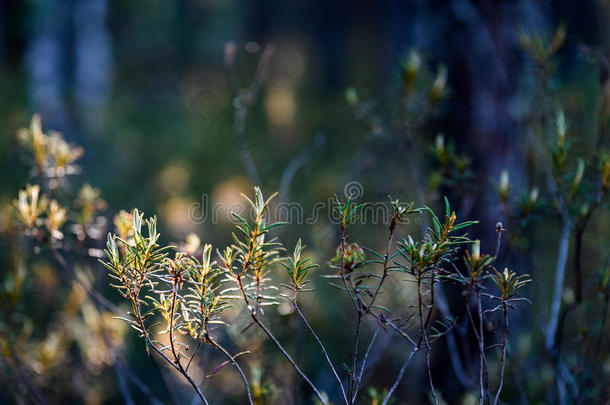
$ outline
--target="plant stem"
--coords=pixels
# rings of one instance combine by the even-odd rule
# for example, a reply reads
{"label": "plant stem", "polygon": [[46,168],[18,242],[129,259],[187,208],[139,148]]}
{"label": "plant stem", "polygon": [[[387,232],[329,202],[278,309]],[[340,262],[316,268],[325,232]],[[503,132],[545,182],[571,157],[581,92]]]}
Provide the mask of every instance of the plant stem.
{"label": "plant stem", "polygon": [[354,345],[352,353],[352,365],[350,375],[350,382],[349,395],[351,399],[350,404],[354,402],[353,398],[355,394],[356,376],[357,360],[358,354],[359,338],[361,327],[363,313],[361,304],[359,306],[354,341]]}
{"label": "plant stem", "polygon": [[500,379],[499,386],[496,393],[493,404],[494,405],[498,404],[499,396],[503,387],[505,366],[506,364],[507,340],[508,330],[509,326],[508,319],[508,309],[507,304],[505,300],[503,300],[502,303],[503,319],[504,323],[502,345],[501,366],[500,375]]}
{"label": "plant stem", "polygon": [[354,345],[352,353],[352,365],[349,374],[349,404],[353,404],[353,399],[356,382],[356,371],[358,352],[359,338],[362,320],[366,307],[360,298],[351,278],[350,281],[352,288],[349,287],[346,280],[346,270],[345,266],[346,246],[345,226],[342,224],[340,227],[340,237],[342,254],[341,257],[341,276],[346,291],[350,297],[351,300],[357,313],[356,329],[354,339]]}
{"label": "plant stem", "polygon": [[201,345],[202,341],[200,340],[199,340],[195,349],[188,362],[186,366],[185,371],[189,371],[188,370],[191,364]]}
{"label": "plant stem", "polygon": [[124,372],[118,362],[115,361],[114,364],[115,373],[117,377],[118,386],[124,401],[125,405],[134,405],[133,397],[130,392],[126,381]]}
{"label": "plant stem", "polygon": [[[240,153],[240,157],[250,181],[255,185],[260,184],[260,178],[258,170],[253,158],[246,144],[245,133],[245,123],[249,110],[255,103],[260,89],[266,78],[270,59],[274,52],[274,47],[268,44],[263,51],[258,63],[257,69],[254,77],[249,87],[245,89],[238,89],[239,84],[235,82],[231,81],[232,89],[235,94],[236,105],[234,115],[234,138]],[[234,62],[227,66],[232,79],[237,76],[235,69]]]}
{"label": "plant stem", "polygon": [[303,321],[314,338],[319,345],[334,375],[340,386],[344,400],[348,405],[349,403],[345,390],[344,386],[330,358],[324,345],[313,329],[304,315],[300,309],[295,299],[293,301],[293,305],[298,314]]}
{"label": "plant stem", "polygon": [[557,328],[555,345],[556,349],[556,356],[560,356],[563,337],[563,332],[568,314],[575,309],[582,303],[583,293],[583,280],[582,257],[584,238],[587,228],[593,213],[601,202],[607,190],[599,183],[596,196],[585,216],[579,220],[575,226],[575,232],[574,263],[575,285],[576,294],[574,302],[565,307],[559,319]]}
{"label": "plant stem", "polygon": [[352,398],[352,403],[354,403],[356,399],[360,386],[366,365],[368,358],[370,352],[377,338],[380,329],[379,325],[378,325],[368,346],[362,363],[354,392]]}
{"label": "plant stem", "polygon": [[604,331],[605,331],[608,315],[610,304],[610,294],[606,293],[604,297],[605,304],[604,307],[602,322],[596,345],[595,354],[595,365],[594,370],[597,371],[599,363],[601,356],[601,351],[603,348]]}
{"label": "plant stem", "polygon": [[33,382],[26,370],[24,370],[21,366],[23,363],[15,350],[13,345],[9,343],[8,346],[7,344],[10,357],[14,364],[12,364],[7,359],[7,364],[13,368],[14,372],[18,376],[19,380],[23,382],[26,388],[30,393],[35,403],[42,405],[48,404],[47,400]]}
{"label": "plant stem", "polygon": [[191,385],[193,387],[197,394],[204,404],[208,405],[208,401],[201,390],[188,373],[186,373],[182,367],[176,364],[161,350],[151,341],[149,337],[146,337],[149,347],[152,347],[155,352],[157,353],[168,363],[175,369],[182,374],[185,378]]}
{"label": "plant stem", "polygon": [[138,377],[134,374],[126,367],[121,362],[120,366],[126,375],[131,381],[146,397],[152,404],[157,405],[164,405],[161,401],[157,399],[148,386]]}
{"label": "plant stem", "polygon": [[[434,289],[436,269],[436,263],[435,263],[433,268],[431,271],[430,281],[431,285],[430,290],[431,297],[430,302],[430,309],[427,313],[426,318],[424,324],[424,328],[427,330],[431,317],[432,313],[434,309],[435,299],[435,294]],[[420,343],[418,344],[421,344],[421,340],[422,336],[420,336]]]}
{"label": "plant stem", "polygon": [[118,307],[103,296],[86,283],[80,278],[76,272],[68,263],[61,253],[60,253],[55,249],[49,246],[49,250],[55,259],[61,266],[65,270],[71,274],[74,279],[87,293],[92,299],[111,312],[115,313],[118,316],[122,311]]}
{"label": "plant stem", "polygon": [[169,332],[170,336],[170,345],[175,361],[173,361],[166,356],[151,340],[141,315],[140,302],[137,294],[135,297],[135,315],[145,339],[148,343],[148,347],[151,347],[169,363],[173,367],[183,375],[185,379],[189,382],[196,392],[199,397],[205,405],[209,405],[205,396],[199,387],[188,373],[183,367],[178,356],[176,354],[173,339],[173,318],[175,307],[175,300],[177,292],[176,290],[177,286],[174,285],[172,293],[172,303]]}
{"label": "plant stem", "polygon": [[[483,368],[486,367],[486,359],[484,353],[484,341],[482,337],[481,332],[480,325],[477,326],[473,318],[468,301],[466,304],[466,310],[471,327],[474,334],[476,338],[478,346],[479,354],[480,365],[479,380],[480,404],[483,398],[485,398],[484,392],[484,384],[482,384],[482,378]],[[478,288],[475,284],[471,288]]]}
{"label": "plant stem", "polygon": [[565,275],[565,271],[569,246],[569,239],[572,227],[570,220],[564,220],[563,223],[558,246],[557,261],[555,271],[555,280],[553,296],[551,306],[550,313],[545,335],[545,343],[547,350],[551,350],[555,347],[557,329],[561,304],[561,300]]}
{"label": "plant stem", "polygon": [[177,284],[174,284],[172,290],[172,299],[170,313],[169,333],[170,345],[171,351],[174,358],[175,363],[182,369],[182,367],[179,355],[176,353],[173,336],[173,324],[175,313],[175,308],[177,293]]}
{"label": "plant stem", "polygon": [[420,324],[420,332],[425,344],[426,350],[426,363],[428,378],[433,400],[435,405],[438,405],[438,402],[435,391],[431,371],[430,359],[431,355],[431,347],[428,338],[425,324],[423,314],[423,306],[422,279],[423,275],[419,274],[417,277],[418,293],[418,312]]}
{"label": "plant stem", "polygon": [[207,339],[211,345],[221,352],[229,359],[232,364],[237,370],[240,375],[245,387],[247,394],[249,405],[253,405],[253,401],[251,395],[250,387],[247,378],[245,374],[239,365],[236,361],[234,356],[233,356],[221,345],[211,338]]}
{"label": "plant stem", "polygon": [[484,403],[485,394],[484,393],[484,359],[485,355],[484,350],[483,325],[483,322],[481,306],[481,296],[477,287],[477,306],[479,318],[479,347],[480,367],[479,374],[480,396],[480,405]]}
{"label": "plant stem", "polygon": [[345,267],[346,244],[345,227],[341,226],[340,229],[340,240],[342,253],[341,262],[341,276],[345,289],[348,294],[353,305],[356,311],[359,311],[358,303],[356,299],[353,295],[347,284],[346,278]]}
{"label": "plant stem", "polygon": [[414,346],[412,350],[407,358],[403,364],[395,381],[381,405],[387,405],[394,392],[397,388],[405,372],[408,365],[415,354],[418,350],[418,346]]}
{"label": "plant stem", "polygon": [[388,263],[395,231],[396,226],[397,222],[395,217],[393,217],[390,224],[388,241],[386,251],[384,257],[383,270],[382,277],[376,288],[376,289],[368,306],[367,307],[367,311],[372,308],[382,286],[388,274]]}
{"label": "plant stem", "polygon": [[161,366],[159,361],[164,361],[161,357],[161,359],[155,356],[149,356],[159,376],[163,386],[169,398],[170,404],[175,405],[180,405],[180,402],[178,401],[176,391],[174,385],[168,381],[168,377]]}
{"label": "plant stem", "polygon": [[237,280],[240,291],[250,313],[252,319],[267,335],[284,356],[303,380],[310,386],[321,403],[326,404],[326,402],[317,388],[309,378],[304,373],[272,333],[259,319],[251,306],[241,279],[242,275],[237,275]]}

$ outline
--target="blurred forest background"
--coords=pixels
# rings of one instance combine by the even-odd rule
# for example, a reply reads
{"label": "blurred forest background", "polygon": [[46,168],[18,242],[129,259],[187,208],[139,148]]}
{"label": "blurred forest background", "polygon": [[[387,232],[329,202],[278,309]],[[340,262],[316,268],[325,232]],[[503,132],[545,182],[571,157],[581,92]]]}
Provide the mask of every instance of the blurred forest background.
{"label": "blurred forest background", "polygon": [[[555,403],[553,362],[545,352],[542,327],[548,318],[561,224],[546,193],[535,154],[529,149],[526,134],[532,100],[537,98],[539,66],[524,49],[523,33],[552,40],[558,27],[565,27],[565,40],[554,56],[546,89],[569,122],[568,138],[579,155],[594,156],[608,140],[597,119],[606,90],[610,44],[610,3],[603,1],[295,1],[285,2],[192,0],[158,1],[72,0],[0,0],[0,233],[0,279],[8,280],[18,262],[27,266],[24,299],[2,319],[2,330],[40,343],[42,356],[30,371],[53,403],[123,403],[111,363],[88,332],[96,325],[85,301],[45,254],[34,255],[26,244],[15,241],[11,204],[28,180],[32,157],[19,145],[16,134],[39,112],[45,129],[61,131],[67,140],[85,148],[75,185],[86,181],[101,190],[110,229],[113,214],[137,207],[148,215],[157,214],[164,242],[182,241],[190,232],[220,248],[230,241],[232,226],[228,221],[193,221],[188,212],[193,203],[235,203],[258,183],[267,194],[280,190],[282,200],[304,204],[306,217],[315,203],[343,193],[345,184],[355,181],[362,185],[361,201],[387,201],[387,195],[439,208],[446,194],[462,220],[480,220],[470,233],[482,241],[483,250],[493,254],[498,220],[513,232],[498,190],[502,171],[509,173],[512,203],[528,200],[533,187],[540,187],[541,208],[502,247],[498,263],[534,278],[524,295],[533,302],[512,321],[511,373],[507,374],[506,403]],[[348,330],[354,318],[344,293],[331,289],[316,275],[313,280],[318,292],[303,299],[310,318],[338,362],[349,359]],[[163,402],[190,403],[191,388],[146,356],[142,342],[129,330],[119,331],[126,365]],[[263,338],[244,368],[262,370],[262,379],[277,389],[272,403],[311,403],[311,397]],[[336,400],[332,377],[298,321],[280,309],[271,323],[308,372]],[[301,236],[321,265],[318,274],[332,274],[327,265],[339,243],[336,226],[325,215],[313,224],[289,224],[277,233],[289,248]],[[567,317],[566,352],[580,354],[588,333],[593,346],[603,327],[600,321],[608,292],[590,287],[590,302]],[[608,266],[610,217],[603,201],[585,237],[584,262],[586,280],[596,280],[599,269]],[[472,388],[456,377],[445,342],[438,342],[432,365],[444,402],[452,404],[473,403]],[[395,377],[403,352],[386,338],[385,353],[368,379],[368,386],[386,390]],[[419,68],[414,94],[424,93],[425,106],[416,104],[406,111],[417,134],[405,133],[399,124],[409,65]],[[223,369],[209,385],[215,403],[240,403],[234,392],[240,381]],[[424,376],[408,372],[394,403],[426,403]],[[354,227],[350,239],[379,250],[385,245],[387,223]],[[265,74],[255,99],[248,106],[242,133],[235,126],[242,98],[235,91],[257,83],[262,63]],[[609,381],[610,365],[607,349],[595,374],[579,374],[579,360],[569,361],[584,393],[590,380]],[[79,263],[110,301],[120,302],[95,259]],[[439,132],[460,158],[455,173],[443,173],[438,160]],[[3,366],[0,378],[0,403],[14,403],[11,371]],[[467,368],[472,336],[455,336]],[[565,305],[575,301],[570,261],[566,278]],[[171,390],[158,383],[160,373],[170,380]],[[593,176],[594,160],[587,160],[587,174]],[[135,403],[149,403],[148,397],[135,395]],[[239,329],[231,332],[239,343]]]}

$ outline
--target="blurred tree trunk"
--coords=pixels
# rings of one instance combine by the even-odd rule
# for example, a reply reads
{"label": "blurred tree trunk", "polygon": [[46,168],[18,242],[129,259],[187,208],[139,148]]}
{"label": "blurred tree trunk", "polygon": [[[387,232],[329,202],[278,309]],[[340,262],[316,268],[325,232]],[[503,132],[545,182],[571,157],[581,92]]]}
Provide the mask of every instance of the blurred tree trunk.
{"label": "blurred tree trunk", "polygon": [[[45,128],[52,128],[65,133],[68,138],[74,137],[76,133],[98,132],[105,119],[104,112],[110,89],[111,55],[110,37],[106,27],[107,4],[105,0],[76,0],[69,2],[49,2],[40,0],[32,2],[29,18],[26,22],[29,29],[27,33],[26,65],[28,76],[28,89],[31,112],[39,112],[42,116]],[[85,138],[78,141],[86,145]],[[84,131],[75,131],[76,127]]]}
{"label": "blurred tree trunk", "polygon": [[107,7],[106,0],[75,0],[72,12],[74,31],[74,87],[77,112],[84,129],[95,134],[100,132],[105,121],[105,108],[111,89],[111,70],[112,64],[110,35],[107,30],[106,20],[107,14]]}
{"label": "blurred tree trunk", "polygon": [[31,8],[27,22],[29,28],[27,34],[26,65],[28,76],[28,90],[32,112],[40,112],[46,128],[52,128],[65,132],[69,127],[69,116],[65,101],[66,78],[68,53],[67,45],[70,41],[70,36],[68,30],[70,12],[70,2],[50,2],[39,0],[31,2]]}

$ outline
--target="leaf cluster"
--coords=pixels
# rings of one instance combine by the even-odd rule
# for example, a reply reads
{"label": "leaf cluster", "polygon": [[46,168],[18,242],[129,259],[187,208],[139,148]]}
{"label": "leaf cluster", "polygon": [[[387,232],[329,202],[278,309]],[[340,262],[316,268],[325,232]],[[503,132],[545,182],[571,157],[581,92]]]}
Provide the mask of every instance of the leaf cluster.
{"label": "leaf cluster", "polygon": [[[296,292],[302,291],[308,282],[307,278],[311,270],[320,266],[312,262],[310,258],[301,256],[305,247],[302,243],[301,239],[299,239],[296,244],[292,258],[288,257],[287,262],[283,262],[280,264],[284,267],[290,278],[290,284],[286,286]],[[311,289],[306,291],[312,291]]]}
{"label": "leaf cluster", "polygon": [[501,273],[494,269],[494,273],[492,279],[500,291],[500,298],[504,301],[508,302],[516,296],[518,291],[528,283],[532,281],[528,274],[517,276],[515,272],[506,268]]}
{"label": "leaf cluster", "polygon": [[[240,222],[237,228],[238,234],[233,233],[234,243],[219,254],[222,266],[227,272],[229,280],[241,283],[245,293],[259,305],[271,305],[277,303],[275,296],[265,291],[278,289],[268,285],[269,279],[267,275],[274,266],[281,261],[280,254],[283,250],[281,243],[275,238],[267,239],[269,231],[276,227],[285,224],[281,222],[267,224],[265,216],[269,208],[271,201],[277,196],[277,192],[265,200],[259,187],[255,187],[255,196],[254,201],[242,194],[249,204],[254,215],[254,219],[251,223],[235,212],[231,214]],[[242,279],[246,279],[247,283],[242,283]],[[235,291],[235,288],[227,291]]]}
{"label": "leaf cluster", "polygon": [[[153,291],[157,280],[153,277],[162,270],[161,265],[168,254],[169,246],[161,247],[158,243],[157,222],[155,217],[144,220],[144,214],[135,209],[133,215],[133,220],[131,230],[133,234],[132,238],[126,240],[115,234],[108,234],[105,252],[107,260],[101,262],[109,271],[110,277],[114,280],[111,285],[116,288],[123,297],[129,300],[132,306],[131,318],[127,322],[145,337],[147,333],[144,321],[154,312],[150,311],[143,314],[141,310],[141,304],[147,305],[145,300],[141,296],[142,289],[147,285],[149,290]],[[143,223],[147,224],[146,235],[142,229]]]}
{"label": "leaf cluster", "polygon": [[449,202],[445,198],[445,217],[442,223],[438,217],[431,208],[426,206],[422,209],[427,212],[432,222],[432,227],[428,227],[423,239],[415,241],[410,235],[400,241],[398,254],[405,262],[395,261],[395,269],[412,275],[419,279],[432,271],[436,271],[439,265],[446,261],[450,261],[452,257],[460,246],[471,241],[466,234],[462,234],[456,235],[455,233],[477,223],[476,221],[468,221],[456,224],[456,214],[450,208]]}

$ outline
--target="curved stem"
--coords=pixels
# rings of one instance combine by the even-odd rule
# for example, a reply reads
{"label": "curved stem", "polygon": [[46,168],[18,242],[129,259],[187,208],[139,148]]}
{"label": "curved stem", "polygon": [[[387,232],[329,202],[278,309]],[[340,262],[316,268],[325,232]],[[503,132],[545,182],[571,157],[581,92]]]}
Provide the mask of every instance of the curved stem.
{"label": "curved stem", "polygon": [[181,364],[180,360],[176,353],[173,338],[173,318],[175,307],[175,301],[177,293],[176,290],[177,286],[174,286],[174,289],[172,293],[172,298],[169,335],[170,335],[170,345],[174,361],[168,358],[163,351],[156,347],[156,345],[151,340],[148,334],[141,316],[139,301],[136,301],[136,317],[144,335],[144,337],[148,343],[148,347],[151,347],[169,363],[173,367],[184,376],[185,379],[189,382],[196,392],[199,397],[205,405],[209,405],[205,396],[199,387]]}
{"label": "curved stem", "polygon": [[189,371],[188,370],[192,362],[200,347],[202,342],[203,341],[199,340],[195,349],[188,362],[186,366],[185,371]]}
{"label": "curved stem", "polygon": [[349,399],[348,404],[353,404],[352,396],[353,398],[356,382],[356,371],[358,352],[360,330],[363,316],[370,308],[366,306],[359,295],[351,277],[350,279],[351,289],[347,284],[345,267],[346,243],[345,226],[341,224],[340,231],[341,249],[342,253],[341,260],[341,276],[346,291],[350,297],[351,300],[357,313],[356,329],[354,339],[354,344],[352,354],[352,365],[349,374]]}
{"label": "curved stem", "polygon": [[296,300],[294,300],[293,305],[298,314],[303,321],[310,332],[320,347],[335,377],[338,382],[342,392],[343,397],[347,405],[349,402],[345,390],[344,386],[330,358],[324,345],[319,338],[309,323],[297,304]]}
{"label": "curved stem", "polygon": [[431,371],[431,366],[430,362],[431,354],[431,348],[427,334],[426,325],[424,321],[423,312],[423,308],[422,279],[423,276],[419,274],[417,284],[418,282],[418,311],[420,323],[420,332],[423,337],[426,349],[426,364],[429,383],[433,400],[435,405],[438,405],[438,402],[435,391]]}
{"label": "curved stem", "polygon": [[236,369],[240,375],[245,386],[247,394],[249,405],[253,405],[249,383],[245,374],[239,365],[236,361],[234,356],[233,356],[221,345],[211,338],[209,338],[209,343],[215,348],[220,351],[229,359],[232,364]]}
{"label": "curved stem", "polygon": [[195,390],[197,394],[204,404],[209,405],[207,400],[203,393],[198,386],[193,380],[190,375],[183,370],[182,367],[176,364],[161,350],[151,341],[149,337],[145,337],[148,343],[148,346],[153,348],[153,350],[157,353],[168,363],[175,369],[183,375]]}
{"label": "curved stem", "polygon": [[350,375],[350,383],[349,394],[352,399],[349,403],[352,404],[354,403],[353,397],[355,396],[356,376],[357,361],[359,345],[359,338],[361,329],[362,319],[363,314],[361,305],[359,305],[358,315],[357,319],[355,335],[354,340],[354,345],[352,355],[352,365]]}
{"label": "curved stem", "polygon": [[503,387],[505,366],[506,364],[507,341],[508,327],[509,327],[508,320],[508,310],[507,305],[504,300],[502,303],[503,316],[504,324],[502,344],[501,366],[499,387],[498,388],[494,400],[493,405],[495,405],[498,403],[499,397]]}
{"label": "curved stem", "polygon": [[353,295],[347,284],[346,278],[345,265],[346,247],[346,243],[345,228],[341,225],[340,232],[340,239],[342,255],[341,260],[341,277],[345,288],[356,311],[359,311],[359,307],[357,299]]}
{"label": "curved stem", "polygon": [[497,234],[497,239],[495,252],[493,258],[494,263],[497,260],[499,253],[501,245],[502,237],[504,230],[503,228],[499,228],[496,230]]}
{"label": "curved stem", "polygon": [[[472,328],[472,332],[474,333],[478,346],[480,363],[480,378],[483,368],[487,369],[487,363],[486,358],[484,354],[484,342],[483,337],[481,333],[480,325],[477,325],[474,319],[468,303],[467,301],[466,306],[466,314],[467,312],[469,322]],[[482,385],[479,379],[480,384],[479,391],[480,389],[480,399],[485,398],[485,394],[481,391],[483,391],[483,383]],[[471,288],[479,288],[474,286]],[[483,353],[483,355],[480,354]]]}
{"label": "curved stem", "polygon": [[367,307],[367,311],[372,308],[377,297],[384,282],[387,277],[388,273],[388,266],[391,249],[394,235],[397,222],[395,217],[393,217],[390,224],[388,241],[386,251],[384,256],[383,271],[381,280],[378,284],[369,304]]}
{"label": "curved stem", "polygon": [[302,379],[310,386],[321,403],[325,404],[327,403],[317,388],[309,378],[303,372],[277,339],[272,333],[259,319],[251,306],[242,282],[241,275],[238,275],[236,279],[243,299],[247,306],[253,320],[267,335],[280,351],[289,362]]}
{"label": "curved stem", "polygon": [[418,346],[414,346],[413,350],[411,352],[408,357],[403,364],[395,381],[381,405],[387,405],[394,392],[397,388],[400,382],[403,377],[407,367],[410,362],[412,358],[418,350]]}
{"label": "curved stem", "polygon": [[182,369],[182,365],[181,364],[179,354],[176,353],[176,351],[173,336],[173,324],[175,312],[175,308],[177,293],[176,288],[177,290],[177,285],[174,285],[172,291],[172,300],[170,312],[169,334],[170,344],[171,351],[174,358],[175,363]]}
{"label": "curved stem", "polygon": [[356,398],[358,393],[365,369],[369,354],[377,338],[380,329],[378,325],[369,344],[365,353],[358,378],[356,384],[352,398],[352,403],[355,403]]}

